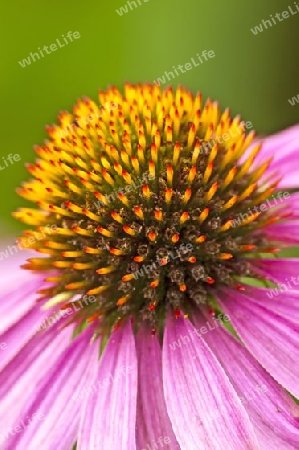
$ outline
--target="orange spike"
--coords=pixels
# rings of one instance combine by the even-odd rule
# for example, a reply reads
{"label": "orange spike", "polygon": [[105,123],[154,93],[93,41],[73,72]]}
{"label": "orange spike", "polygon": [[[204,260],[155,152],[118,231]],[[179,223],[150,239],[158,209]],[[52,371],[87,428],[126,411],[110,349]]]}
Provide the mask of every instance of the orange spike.
{"label": "orange spike", "polygon": [[155,164],[156,162],[157,164],[157,158],[158,160],[157,156],[158,154],[157,147],[154,142],[153,144],[152,142],[151,147],[151,157]]}
{"label": "orange spike", "polygon": [[199,237],[194,241],[199,244],[200,243],[204,242],[206,240],[206,236],[201,236]]}
{"label": "orange spike", "polygon": [[215,282],[215,281],[212,277],[208,277],[206,281],[208,284],[214,284]]}
{"label": "orange spike", "polygon": [[153,161],[151,159],[149,162],[149,173],[152,178],[154,178],[156,173],[155,170],[155,165]]}
{"label": "orange spike", "polygon": [[234,257],[233,256],[233,255],[229,253],[220,253],[218,256],[219,259],[224,260],[228,260]]}
{"label": "orange spike", "polygon": [[72,266],[73,269],[78,270],[87,270],[92,268],[97,263],[93,262],[85,263],[81,263],[77,262],[79,263],[74,263]]}
{"label": "orange spike", "polygon": [[106,229],[102,227],[98,227],[97,230],[99,233],[107,237],[112,237],[113,235],[113,233]]}
{"label": "orange spike", "polygon": [[148,199],[151,195],[151,192],[148,186],[147,185],[143,185],[142,188],[142,192],[144,196]]}
{"label": "orange spike", "polygon": [[90,254],[99,254],[103,253],[103,250],[98,249],[96,248],[86,247],[85,249],[84,247],[84,252]]}
{"label": "orange spike", "polygon": [[176,165],[179,159],[181,148],[181,146],[179,142],[176,142],[175,147],[174,145],[173,156],[173,164]]}
{"label": "orange spike", "polygon": [[232,182],[236,174],[238,169],[237,167],[233,167],[228,173],[223,182],[221,185],[221,189],[223,190],[224,189]]}
{"label": "orange spike", "polygon": [[233,220],[229,220],[223,225],[222,225],[219,231],[223,232],[228,230],[233,226],[234,222]]}
{"label": "orange spike", "polygon": [[154,213],[155,218],[157,221],[161,221],[163,217],[162,211],[158,210],[155,210]]}
{"label": "orange spike", "polygon": [[228,209],[232,207],[237,202],[238,198],[239,197],[235,195],[230,199],[222,206],[221,211],[227,210]]}
{"label": "orange spike", "polygon": [[102,172],[101,170],[102,175],[106,182],[112,186],[114,186],[114,181],[106,169],[102,169]]}
{"label": "orange spike", "polygon": [[126,182],[127,183],[130,185],[132,184],[132,180],[131,176],[127,171],[123,170],[122,173],[122,175]]}
{"label": "orange spike", "polygon": [[74,282],[67,285],[66,284],[66,289],[69,290],[75,290],[83,288],[89,285],[89,282],[87,281],[81,281],[79,282]]}
{"label": "orange spike", "polygon": [[192,193],[192,192],[191,188],[187,188],[184,194],[183,201],[185,204],[188,203],[189,199],[190,200]]}
{"label": "orange spike", "polygon": [[108,205],[108,201],[106,197],[102,194],[98,192],[95,192],[94,194],[97,199],[101,202],[106,205]]}
{"label": "orange spike", "polygon": [[161,265],[167,265],[168,261],[168,258],[162,258],[160,261]]}
{"label": "orange spike", "polygon": [[197,171],[195,164],[191,169],[188,176],[188,182],[191,183],[192,183],[192,182],[194,179],[196,175]]}
{"label": "orange spike", "polygon": [[126,225],[124,225],[123,227],[123,231],[124,230],[126,234],[128,234],[132,236],[135,236],[136,234],[135,230],[130,227]]}
{"label": "orange spike", "polygon": [[135,278],[134,274],[128,274],[122,277],[122,281],[126,282],[129,281],[130,281]]}
{"label": "orange spike", "polygon": [[191,161],[193,165],[195,165],[197,161],[198,157],[200,153],[200,141],[196,141],[196,143],[192,154],[192,158]]}
{"label": "orange spike", "polygon": [[144,261],[144,257],[139,256],[135,256],[137,257],[134,257],[134,261],[139,263]]}
{"label": "orange spike", "polygon": [[207,183],[209,180],[213,170],[214,164],[215,163],[212,162],[208,163],[208,164],[204,173],[204,175],[203,179],[204,183]]}
{"label": "orange spike", "polygon": [[166,191],[165,195],[165,199],[166,203],[170,203],[172,196],[173,192],[171,188],[167,188]]}
{"label": "orange spike", "polygon": [[119,213],[118,213],[114,211],[114,212],[111,213],[111,217],[116,221],[121,224],[123,223],[123,220]]}
{"label": "orange spike", "polygon": [[176,235],[173,235],[171,239],[173,243],[177,243],[179,241],[180,235],[178,234],[174,234]]}
{"label": "orange spike", "polygon": [[172,165],[168,164],[167,167],[166,171],[167,173],[167,183],[170,187],[172,185],[173,179],[173,169]]}
{"label": "orange spike", "polygon": [[139,162],[144,163],[144,148],[139,144],[138,143],[137,150],[137,154]]}
{"label": "orange spike", "polygon": [[117,256],[124,255],[124,251],[119,249],[114,248],[110,248],[110,253]]}
{"label": "orange spike", "polygon": [[191,264],[196,263],[197,260],[196,257],[190,257],[188,260],[188,262],[193,263]]}
{"label": "orange spike", "polygon": [[76,258],[82,256],[82,252],[80,251],[66,251],[61,253],[62,256],[68,258]]}
{"label": "orange spike", "polygon": [[118,195],[118,197],[123,204],[127,206],[129,206],[129,202],[127,197],[123,194],[119,192]]}
{"label": "orange spike", "polygon": [[213,183],[213,184],[209,190],[206,194],[205,197],[205,201],[210,201],[213,197],[217,191],[218,187],[218,183]]}
{"label": "orange spike", "polygon": [[187,146],[190,147],[191,147],[195,139],[196,135],[196,127],[194,123],[192,123],[191,127],[190,127],[188,135],[188,139]]}
{"label": "orange spike", "polygon": [[152,232],[151,232],[147,235],[150,240],[150,241],[154,242],[155,241],[157,236],[156,237],[156,233]]}
{"label": "orange spike", "polygon": [[240,250],[243,251],[248,251],[253,250],[257,247],[255,245],[251,245],[247,244],[249,245],[244,245],[240,246]]}
{"label": "orange spike", "polygon": [[137,217],[143,220],[144,220],[144,215],[142,209],[138,206],[136,206],[133,208],[135,213]]}
{"label": "orange spike", "polygon": [[166,135],[166,139],[167,143],[171,143],[172,141],[172,128],[171,126],[167,126]]}
{"label": "orange spike", "polygon": [[100,313],[96,313],[94,314],[88,318],[87,317],[87,322],[90,323],[95,322],[98,318],[100,315]]}
{"label": "orange spike", "polygon": [[102,268],[99,269],[95,272],[100,275],[105,275],[111,273],[115,271],[115,267],[113,266],[108,266],[110,267]]}
{"label": "orange spike", "polygon": [[87,293],[87,295],[96,295],[101,293],[110,288],[110,285],[102,285],[104,286],[100,286],[96,288],[90,289]]}
{"label": "orange spike", "polygon": [[205,219],[206,219],[209,214],[209,208],[205,208],[201,213],[198,219],[200,223],[203,223]]}
{"label": "orange spike", "polygon": [[129,299],[129,296],[125,296],[121,298],[117,301],[117,306],[121,306],[126,303]]}
{"label": "orange spike", "polygon": [[180,219],[180,223],[182,224],[186,222],[189,218],[189,214],[186,212],[185,212],[181,215]]}
{"label": "orange spike", "polygon": [[136,173],[139,174],[140,172],[140,168],[138,159],[134,156],[133,156],[131,160],[132,164],[133,167]]}

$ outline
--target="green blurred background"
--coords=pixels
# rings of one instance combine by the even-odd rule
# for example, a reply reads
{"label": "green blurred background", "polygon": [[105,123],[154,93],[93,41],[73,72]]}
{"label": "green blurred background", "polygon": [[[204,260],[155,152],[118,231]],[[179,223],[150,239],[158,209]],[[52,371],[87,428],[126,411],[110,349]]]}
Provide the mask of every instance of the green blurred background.
{"label": "green blurred background", "polygon": [[[30,0],[24,1],[4,2],[1,7],[2,24],[0,29],[2,50],[1,55],[2,70],[1,77],[1,113],[2,140],[0,161],[10,153],[19,153],[22,159],[0,172],[0,228],[11,235],[22,227],[11,216],[11,211],[25,203],[15,195],[15,189],[27,176],[23,164],[34,160],[33,144],[42,143],[46,136],[44,125],[54,123],[59,110],[70,109],[78,97],[86,95],[96,99],[98,89],[114,83],[121,88],[124,81],[152,81],[179,64],[184,64],[204,50],[214,50],[216,57],[173,80],[173,86],[182,83],[194,91],[201,90],[205,97],[210,96],[220,101],[223,107],[230,106],[234,113],[241,113],[244,119],[251,121],[255,129],[261,134],[274,132],[299,121],[299,103],[292,107],[287,100],[299,93],[298,79],[299,71],[298,57],[299,13],[256,35],[249,30],[271,15],[286,10],[293,2],[278,0],[242,2],[235,0],[218,1],[184,0],[149,0],[120,17],[115,10],[127,4],[125,0],[46,1]],[[23,68],[17,63],[39,48],[53,43],[69,31],[79,31],[81,38]]]}

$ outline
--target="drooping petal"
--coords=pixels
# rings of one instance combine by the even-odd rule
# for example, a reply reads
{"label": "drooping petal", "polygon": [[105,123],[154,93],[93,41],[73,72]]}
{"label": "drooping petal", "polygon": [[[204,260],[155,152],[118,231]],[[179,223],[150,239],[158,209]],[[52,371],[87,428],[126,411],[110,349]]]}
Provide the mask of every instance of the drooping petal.
{"label": "drooping petal", "polygon": [[116,448],[120,450],[136,450],[136,439],[135,435],[137,395],[137,362],[135,340],[131,325],[128,321],[125,325],[112,334],[101,358],[96,375],[91,381],[92,385],[96,387],[96,394],[84,399],[82,417],[78,439],[78,450],[104,450]]}
{"label": "drooping petal", "polygon": [[[27,448],[46,450],[51,448],[59,450],[63,450],[70,449],[76,440],[79,423],[79,409],[80,404],[72,401],[72,397],[85,383],[89,381],[89,374],[86,370],[87,365],[90,358],[96,359],[97,351],[97,344],[90,344],[90,340],[92,335],[91,330],[87,329],[70,344],[66,351],[62,354],[58,360],[51,368],[43,379],[38,383],[34,392],[15,426],[21,426],[22,422],[28,425],[27,429],[17,433],[5,442],[4,446],[4,450],[14,449],[19,450]],[[35,420],[31,421],[35,414],[44,417]]]}
{"label": "drooping petal", "polygon": [[251,259],[250,262],[254,268],[258,270],[262,274],[272,280],[276,283],[285,283],[289,282],[288,288],[291,290],[299,290],[299,258],[279,258],[271,259],[262,258],[258,259]]}
{"label": "drooping petal", "polygon": [[15,357],[0,373],[0,422],[2,427],[7,429],[15,424],[20,413],[35,390],[37,383],[42,379],[55,363],[63,351],[69,346],[73,330],[70,326],[59,332],[53,327],[41,334],[34,336],[20,351]]}
{"label": "drooping petal", "polygon": [[[232,450],[255,450],[260,448],[245,409],[216,358],[200,335],[196,337],[194,328],[188,320],[180,319],[176,321],[169,318],[167,322],[163,347],[163,361],[164,387],[168,412],[178,441],[182,450],[186,450],[199,448],[203,450],[222,450],[226,448]],[[187,346],[180,343],[187,341]]]}
{"label": "drooping petal", "polygon": [[280,219],[272,224],[269,224],[263,228],[263,231],[269,240],[282,244],[286,244],[286,246],[293,245],[299,242],[299,193],[291,193],[281,191],[274,194],[274,198],[267,201],[265,204],[267,208],[271,208],[273,214]]}
{"label": "drooping petal", "polygon": [[150,330],[144,325],[139,332],[136,339],[136,343],[138,362],[138,387],[137,410],[136,436],[137,442],[137,449],[144,449],[148,445],[153,447],[155,442],[160,439],[169,445],[172,450],[180,450],[167,412],[163,389],[162,372],[162,354],[161,345],[157,336],[152,336]]}
{"label": "drooping petal", "polygon": [[0,353],[0,371],[8,363],[29,340],[36,332],[36,324],[43,320],[47,316],[47,312],[40,310],[40,305],[36,305],[23,317],[14,325],[5,332],[1,337],[1,342],[5,344],[6,349]]}
{"label": "drooping petal", "polygon": [[282,175],[282,179],[279,184],[279,188],[296,188],[299,184],[299,165],[293,162],[298,160],[299,148],[299,126],[296,125],[274,135],[259,140],[264,143],[262,149],[255,162],[255,166],[259,165],[263,161],[273,155],[273,161],[270,167],[270,171],[277,171]]}
{"label": "drooping petal", "polygon": [[1,271],[0,296],[0,334],[3,334],[5,330],[6,330],[14,324],[33,307],[38,296],[37,297],[36,291],[43,286],[42,277],[39,276],[23,277],[23,280],[18,279],[18,270],[15,274],[15,277],[8,282],[6,278],[6,271]]}
{"label": "drooping petal", "polygon": [[259,305],[266,309],[274,312],[282,317],[290,320],[294,323],[299,324],[299,291],[293,291],[283,290],[282,283],[279,288],[259,288],[251,286],[247,288],[243,295],[250,296],[250,301],[254,302]]}
{"label": "drooping petal", "polygon": [[285,391],[262,367],[245,348],[242,344],[235,339],[226,329],[220,327],[210,332],[207,326],[208,321],[213,326],[214,324],[211,318],[207,315],[205,319],[199,315],[195,320],[196,327],[205,331],[203,337],[215,355],[226,372],[249,415],[252,422],[261,447],[264,450],[274,449],[295,450],[299,448],[299,408]]}
{"label": "drooping petal", "polygon": [[299,397],[298,357],[299,339],[299,328],[297,324],[289,318],[284,318],[269,309],[262,306],[262,298],[259,304],[248,296],[243,295],[232,290],[225,289],[217,296],[219,303],[225,312],[230,316],[232,324],[248,349],[260,363],[273,377],[296,397]]}
{"label": "drooping petal", "polygon": [[265,235],[270,241],[275,242],[284,243],[290,246],[299,245],[299,232],[298,234],[299,226],[299,219],[290,219],[284,222],[278,223],[265,227],[264,230]]}

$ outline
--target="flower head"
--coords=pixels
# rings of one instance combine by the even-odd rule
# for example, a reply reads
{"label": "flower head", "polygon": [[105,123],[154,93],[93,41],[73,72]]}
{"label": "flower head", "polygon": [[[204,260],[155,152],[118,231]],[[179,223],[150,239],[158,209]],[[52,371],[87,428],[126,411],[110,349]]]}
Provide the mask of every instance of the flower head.
{"label": "flower head", "polygon": [[[65,294],[64,301],[74,295],[94,295],[98,300],[82,312],[82,319],[99,317],[109,332],[113,326],[131,316],[138,322],[149,319],[154,328],[162,326],[167,311],[191,313],[199,305],[208,305],[209,292],[227,285],[237,290],[240,277],[252,274],[253,269],[243,261],[249,254],[272,252],[271,245],[265,237],[264,225],[282,220],[284,213],[270,210],[258,211],[259,205],[274,192],[279,180],[275,175],[257,183],[270,164],[271,158],[254,170],[250,170],[262,146],[257,144],[243,163],[238,162],[253,140],[254,132],[246,136],[244,123],[239,116],[232,120],[227,109],[221,116],[218,104],[209,100],[203,106],[201,95],[194,97],[181,87],[175,92],[170,88],[161,93],[159,87],[126,85],[124,99],[114,87],[100,96],[107,109],[100,110],[96,104],[89,100],[80,101],[74,109],[75,117],[67,113],[60,114],[61,127],[47,127],[51,141],[35,149],[41,159],[27,167],[34,178],[19,190],[20,195],[38,204],[40,210],[21,209],[15,214],[19,219],[34,225],[46,235],[31,246],[48,257],[31,258],[24,268],[36,271],[48,271],[56,267],[60,275],[53,279],[54,285],[42,293],[46,297]],[[51,236],[47,235],[46,223],[57,227]],[[241,220],[242,213],[254,207],[257,211]],[[84,124],[84,117],[89,115],[88,122]],[[70,124],[75,120],[76,124],[70,130]]]}
{"label": "flower head", "polygon": [[[168,437],[171,449],[220,449],[226,445],[233,449],[266,449],[274,405],[284,411],[284,419],[273,419],[277,428],[272,448],[295,449],[299,441],[290,399],[279,384],[298,396],[293,353],[298,343],[298,291],[282,292],[280,298],[269,297],[272,290],[253,286],[250,280],[281,282],[277,261],[287,277],[298,262],[270,259],[281,248],[296,242],[290,230],[298,225],[297,196],[283,190],[295,187],[294,168],[284,177],[283,169],[298,149],[289,136],[298,136],[298,129],[268,139],[263,147],[239,116],[232,119],[228,110],[221,112],[218,103],[208,100],[203,104],[201,94],[194,96],[184,88],[160,90],[159,86],[127,84],[123,95],[114,87],[99,93],[102,108],[89,99],[79,100],[72,113],[62,112],[59,117],[60,126],[47,127],[50,139],[36,149],[38,160],[27,167],[33,178],[18,190],[21,196],[37,205],[39,209],[23,208],[14,213],[16,217],[32,227],[19,239],[19,245],[37,251],[22,267],[33,272],[25,318],[13,330],[26,327],[27,337],[22,351],[31,362],[35,347],[54,348],[51,340],[61,347],[48,370],[42,370],[38,361],[30,363],[28,369],[39,381],[36,389],[29,390],[20,406],[22,412],[33,413],[38,405],[49,407],[47,425],[35,425],[35,434],[25,433],[9,440],[9,445],[39,444],[44,438],[54,448],[69,448],[76,440],[79,426],[78,449],[141,449]],[[72,404],[77,421],[67,437],[61,434],[67,419],[62,418],[52,441],[46,433],[62,408],[61,402],[54,400],[48,383],[54,378],[63,391],[63,402]],[[257,397],[256,404],[241,400],[245,382]],[[247,348],[243,347],[222,325],[229,319]],[[20,348],[16,348],[4,369],[8,373],[15,369]],[[109,341],[97,365],[98,346]],[[14,412],[6,422],[10,426],[20,416]],[[38,318],[40,325],[35,336],[31,326]],[[9,322],[3,329],[9,336],[14,333]],[[32,299],[36,289],[39,295],[37,306]],[[54,314],[54,326],[44,324]],[[288,158],[281,157],[288,141]],[[267,417],[261,420],[264,402]],[[73,372],[74,359],[81,361]],[[72,374],[72,381],[65,381],[64,376]],[[291,427],[290,435],[282,429]],[[38,358],[44,359],[44,348]],[[284,353],[277,354],[276,347]]]}

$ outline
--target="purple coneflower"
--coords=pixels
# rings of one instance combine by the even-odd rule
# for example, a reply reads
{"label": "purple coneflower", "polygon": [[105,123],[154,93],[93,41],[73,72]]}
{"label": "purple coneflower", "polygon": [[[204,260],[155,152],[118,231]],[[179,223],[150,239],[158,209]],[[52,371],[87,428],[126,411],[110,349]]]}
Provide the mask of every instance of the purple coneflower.
{"label": "purple coneflower", "polygon": [[[298,185],[299,128],[295,127],[266,139],[262,147],[238,116],[231,120],[228,109],[221,113],[218,104],[209,100],[203,106],[201,95],[194,96],[183,88],[164,90],[148,85],[125,85],[124,97],[115,87],[99,93],[101,107],[89,99],[79,100],[72,114],[63,111],[59,117],[60,126],[48,127],[49,140],[35,148],[39,160],[27,167],[33,178],[17,191],[22,197],[37,204],[39,209],[22,208],[14,216],[32,227],[19,240],[18,247],[39,252],[24,263],[21,253],[4,262],[6,253],[2,253],[0,365],[0,443],[3,450],[71,450],[76,443],[77,450],[256,450],[299,449],[298,408],[289,394],[299,398],[298,367],[299,321],[298,282],[299,259],[273,258],[280,249],[298,243],[299,196],[292,192]],[[275,285],[286,283],[288,289],[274,290]]]}

